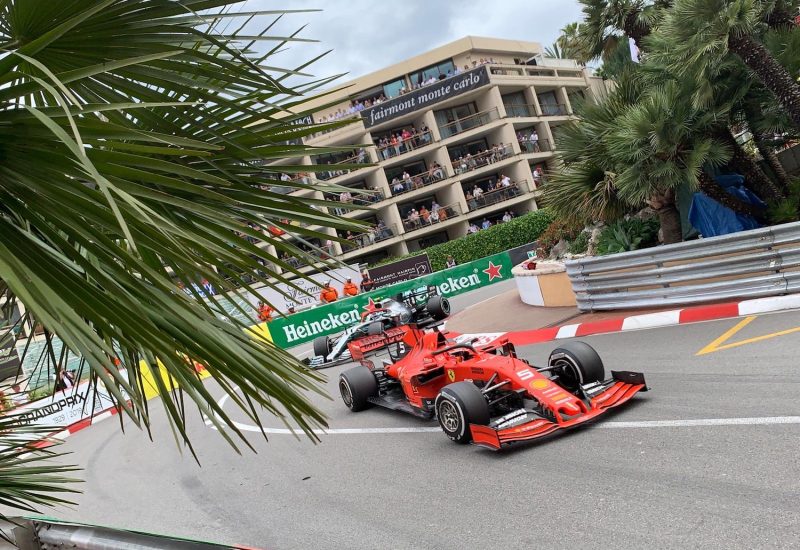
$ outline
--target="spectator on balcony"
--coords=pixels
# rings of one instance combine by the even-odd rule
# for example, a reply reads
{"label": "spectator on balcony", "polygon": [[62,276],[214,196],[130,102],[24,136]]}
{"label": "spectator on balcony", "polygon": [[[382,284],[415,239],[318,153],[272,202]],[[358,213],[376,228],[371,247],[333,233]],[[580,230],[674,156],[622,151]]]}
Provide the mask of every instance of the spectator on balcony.
{"label": "spectator on balcony", "polygon": [[408,219],[409,222],[413,228],[417,228],[421,226],[420,217],[419,212],[415,209],[413,207],[409,214]]}
{"label": "spectator on balcony", "polygon": [[453,257],[452,255],[448,255],[446,259],[446,268],[451,268],[457,266],[457,262],[456,261]]}
{"label": "spectator on balcony", "polygon": [[492,222],[487,219],[489,218],[484,218],[484,219],[481,225],[481,228],[485,230],[485,229],[489,229],[492,225]]}
{"label": "spectator on balcony", "polygon": [[396,134],[392,134],[389,139],[390,151],[390,156],[395,156],[400,154],[399,146],[397,136]]}
{"label": "spectator on balcony", "polygon": [[413,145],[412,140],[413,136],[411,132],[406,128],[401,133],[402,140],[405,146],[406,151],[413,149]]}
{"label": "spectator on balcony", "polygon": [[378,145],[383,160],[387,160],[390,156],[390,148],[389,150],[390,145],[389,141],[385,136],[379,140]]}
{"label": "spectator on balcony", "polygon": [[470,224],[468,228],[468,234],[474,234],[478,232],[480,230],[474,222],[470,222]]}
{"label": "spectator on balcony", "polygon": [[395,177],[392,182],[392,189],[394,194],[398,194],[403,192],[406,190],[402,181],[396,177]]}
{"label": "spectator on balcony", "polygon": [[352,194],[348,191],[346,190],[341,193],[339,197],[339,201],[343,203],[353,203],[353,198]]}
{"label": "spectator on balcony", "polygon": [[366,149],[362,148],[359,148],[356,161],[359,164],[363,164],[367,162],[366,157]]}
{"label": "spectator on balcony", "polygon": [[426,124],[423,124],[419,131],[419,137],[422,143],[427,144],[431,143],[431,134],[429,129]]}
{"label": "spectator on balcony", "polygon": [[432,176],[435,180],[439,180],[444,179],[444,172],[442,168],[435,160],[430,171]]}
{"label": "spectator on balcony", "polygon": [[463,156],[459,156],[458,160],[454,163],[456,168],[456,174],[462,174],[468,171],[469,167],[466,160]]}
{"label": "spectator on balcony", "polygon": [[392,232],[385,224],[383,220],[378,221],[377,229],[379,237],[382,239],[390,238],[392,236]]}
{"label": "spectator on balcony", "polygon": [[502,220],[505,224],[513,219],[513,214],[510,212],[512,211],[505,211],[504,216],[503,214]]}
{"label": "spectator on balcony", "polygon": [[343,296],[356,296],[358,293],[358,287],[352,282],[352,278],[348,277],[343,287]]}
{"label": "spectator on balcony", "polygon": [[540,167],[541,166],[536,166],[532,174],[533,177],[534,187],[538,187],[540,185],[543,175],[542,171]]}
{"label": "spectator on balcony", "polygon": [[504,174],[501,174],[501,177],[499,182],[502,188],[506,188],[510,187],[512,183],[510,177]]}
{"label": "spectator on balcony", "polygon": [[420,175],[416,175],[412,177],[413,189],[417,189],[421,188],[425,186],[425,183],[423,179]]}
{"label": "spectator on balcony", "polygon": [[442,221],[446,220],[448,217],[448,207],[439,207],[441,208],[437,211],[439,218],[439,220]]}
{"label": "spectator on balcony", "polygon": [[402,175],[403,182],[405,190],[406,191],[411,191],[412,189],[413,183],[411,177],[411,175],[406,171],[404,171]]}
{"label": "spectator on balcony", "polygon": [[484,192],[482,188],[476,184],[475,185],[472,192],[477,204],[482,205],[484,202],[484,197],[483,199]]}
{"label": "spectator on balcony", "polygon": [[280,177],[280,180],[286,182],[291,180],[291,177],[286,173],[282,173]]}
{"label": "spectator on balcony", "polygon": [[430,224],[430,211],[423,205],[420,210],[419,214],[423,222],[427,224]]}
{"label": "spectator on balcony", "polygon": [[440,206],[435,200],[432,201],[431,209],[431,213],[437,212],[440,208]]}
{"label": "spectator on balcony", "polygon": [[337,290],[331,286],[331,280],[327,280],[324,284],[321,290],[320,297],[321,303],[325,304],[335,302],[338,298],[339,295]]}
{"label": "spectator on balcony", "polygon": [[465,198],[468,205],[468,208],[470,211],[478,208],[478,205],[476,200],[472,194],[471,192],[467,191]]}
{"label": "spectator on balcony", "polygon": [[440,221],[439,210],[433,211],[433,209],[430,213],[430,222],[431,224],[436,223]]}
{"label": "spectator on balcony", "polygon": [[540,152],[539,144],[538,143],[539,137],[537,132],[535,128],[533,130],[529,137],[529,141],[533,150],[533,152]]}

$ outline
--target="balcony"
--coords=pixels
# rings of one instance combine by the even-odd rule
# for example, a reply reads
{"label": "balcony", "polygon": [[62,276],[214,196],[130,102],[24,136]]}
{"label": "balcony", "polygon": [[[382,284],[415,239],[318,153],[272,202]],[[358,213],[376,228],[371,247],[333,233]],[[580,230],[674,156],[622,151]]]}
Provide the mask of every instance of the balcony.
{"label": "balcony", "polygon": [[468,155],[452,161],[453,172],[457,175],[464,174],[500,161],[513,156],[512,143],[504,143],[498,145],[497,149],[490,149],[475,155]]}
{"label": "balcony", "polygon": [[437,168],[433,168],[427,172],[424,172],[405,179],[398,178],[390,184],[392,195],[394,197],[419,189],[424,188],[444,180],[449,176],[441,166]]}
{"label": "balcony", "polygon": [[548,139],[538,139],[532,140],[523,138],[518,140],[521,151],[522,154],[551,152],[553,150]]}
{"label": "balcony", "polygon": [[356,164],[362,164],[366,165],[372,163],[365,149],[361,149],[358,154],[348,158],[340,162],[332,164],[318,165],[331,168],[326,171],[316,172],[316,179],[325,181],[347,174],[360,168],[336,168],[342,166],[346,166]]}
{"label": "balcony", "polygon": [[399,157],[431,144],[434,143],[432,132],[429,131],[425,132],[418,132],[409,139],[395,144],[386,145],[377,149],[380,160],[387,160]]}
{"label": "balcony", "polygon": [[345,254],[354,250],[362,249],[372,245],[392,238],[398,235],[397,227],[394,223],[389,225],[373,226],[368,232],[357,234],[348,238],[348,243],[342,243],[342,253]]}
{"label": "balcony", "polygon": [[[377,189],[351,195],[349,199],[346,195],[333,193],[324,193],[325,199],[334,202],[339,202],[350,203],[359,206],[370,206],[386,199],[384,191]],[[343,216],[347,214],[359,210],[351,208],[341,208],[334,206],[327,207],[337,216]]]}
{"label": "balcony", "polygon": [[522,181],[512,182],[510,186],[485,192],[478,197],[472,197],[471,193],[467,199],[468,211],[471,213],[496,204],[527,194],[531,193],[531,189],[527,180],[520,180]]}
{"label": "balcony", "polygon": [[410,214],[403,222],[405,233],[409,233],[434,226],[442,223],[448,220],[463,215],[459,204],[455,203],[453,204],[439,207],[436,212],[423,210],[422,213]]}
{"label": "balcony", "polygon": [[496,107],[489,110],[477,113],[448,123],[440,127],[440,135],[443,140],[484,125],[500,118],[498,109]]}
{"label": "balcony", "polygon": [[512,105],[505,105],[507,117],[534,117],[538,116],[535,105],[527,104],[514,104]]}
{"label": "balcony", "polygon": [[567,116],[571,113],[569,113],[565,104],[541,104],[542,116]]}

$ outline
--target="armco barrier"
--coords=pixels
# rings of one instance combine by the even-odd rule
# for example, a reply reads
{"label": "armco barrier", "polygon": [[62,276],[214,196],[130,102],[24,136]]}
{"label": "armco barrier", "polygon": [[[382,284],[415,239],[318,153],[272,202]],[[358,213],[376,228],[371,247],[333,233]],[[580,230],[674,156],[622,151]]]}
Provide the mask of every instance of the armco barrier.
{"label": "armco barrier", "polygon": [[269,323],[268,328],[274,343],[279,347],[286,348],[310,341],[319,336],[339,333],[352,324],[359,321],[362,314],[371,299],[377,301],[381,298],[390,297],[407,290],[426,285],[435,285],[441,295],[449,297],[505,280],[511,277],[512,262],[506,252],[495,255],[427,275],[410,281],[406,281],[305,311],[283,318],[279,317]]}
{"label": "armco barrier", "polygon": [[692,304],[740,298],[753,298],[786,294],[800,291],[800,222],[781,225],[710,238],[601,257],[587,258],[565,262],[580,311],[608,310],[652,307],[680,304]]}

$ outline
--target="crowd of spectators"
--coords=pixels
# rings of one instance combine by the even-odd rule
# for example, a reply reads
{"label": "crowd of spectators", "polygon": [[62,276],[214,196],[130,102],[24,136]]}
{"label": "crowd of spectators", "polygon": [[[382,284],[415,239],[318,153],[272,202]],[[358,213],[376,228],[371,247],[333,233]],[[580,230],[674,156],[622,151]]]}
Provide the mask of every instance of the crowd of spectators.
{"label": "crowd of spectators", "polygon": [[506,223],[510,221],[515,217],[513,212],[510,210],[506,210],[501,218],[497,220],[493,223],[488,217],[484,217],[479,228],[475,221],[471,221],[468,228],[467,233],[470,234],[478,233],[479,231],[488,229],[495,224]]}
{"label": "crowd of spectators", "polygon": [[511,198],[520,194],[519,186],[507,175],[501,174],[499,178],[494,182],[487,184],[486,189],[476,183],[472,190],[466,190],[465,197],[469,210],[472,211]]}
{"label": "crowd of spectators", "polygon": [[480,151],[474,155],[467,153],[467,156],[462,155],[452,162],[456,174],[461,174],[499,161],[509,157],[513,154],[510,144],[492,144],[491,148]]}
{"label": "crowd of spectators", "polygon": [[442,207],[433,199],[429,210],[423,203],[418,212],[417,208],[412,208],[408,213],[403,221],[406,230],[412,230],[417,229],[426,225],[430,225],[444,221],[453,215],[449,207]]}
{"label": "crowd of spectators", "polygon": [[430,144],[432,140],[432,135],[427,125],[423,123],[422,127],[418,131],[413,125],[409,128],[402,129],[381,138],[376,143],[379,153],[384,161],[385,160],[420,147]]}
{"label": "crowd of spectators", "polygon": [[390,187],[393,195],[396,195],[424,187],[442,179],[446,177],[444,170],[437,162],[434,162],[429,170],[419,173],[415,175],[411,175],[407,170],[403,172],[401,176],[395,176],[392,180]]}
{"label": "crowd of spectators", "polygon": [[361,233],[354,233],[351,231],[347,231],[345,238],[353,243],[351,247],[345,246],[344,249],[345,253],[349,249],[365,247],[380,241],[385,240],[394,236],[394,231],[390,227],[386,225],[384,221],[379,219],[376,224],[371,225],[369,229]]}

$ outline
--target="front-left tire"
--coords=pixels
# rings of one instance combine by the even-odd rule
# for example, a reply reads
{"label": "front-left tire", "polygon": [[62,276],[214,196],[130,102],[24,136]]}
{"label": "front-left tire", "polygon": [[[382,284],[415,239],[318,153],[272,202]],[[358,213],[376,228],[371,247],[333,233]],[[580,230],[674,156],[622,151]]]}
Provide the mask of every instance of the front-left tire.
{"label": "front-left tire", "polygon": [[488,425],[490,421],[490,412],[488,402],[479,388],[470,382],[463,381],[453,383],[446,386],[441,390],[435,401],[435,410],[441,429],[453,441],[464,444],[471,441],[472,437],[469,424]]}
{"label": "front-left tire", "polygon": [[377,380],[372,372],[369,368],[362,366],[357,366],[341,373],[339,379],[339,387],[341,398],[345,405],[352,411],[357,412],[370,407],[369,397],[378,397],[379,386]]}
{"label": "front-left tire", "polygon": [[313,339],[313,349],[315,356],[323,356],[327,361],[327,357],[330,353],[331,349],[330,336],[321,336]]}

